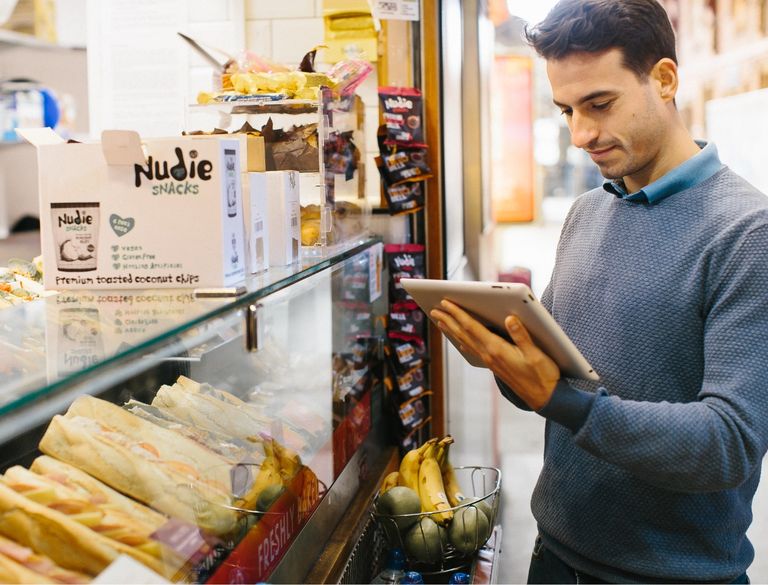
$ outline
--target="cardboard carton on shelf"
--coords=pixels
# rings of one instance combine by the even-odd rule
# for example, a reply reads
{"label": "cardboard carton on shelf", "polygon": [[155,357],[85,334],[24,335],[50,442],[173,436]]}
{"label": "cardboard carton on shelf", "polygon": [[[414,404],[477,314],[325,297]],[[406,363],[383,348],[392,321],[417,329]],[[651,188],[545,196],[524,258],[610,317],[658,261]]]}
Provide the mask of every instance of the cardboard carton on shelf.
{"label": "cardboard carton on shelf", "polygon": [[20,130],[22,136],[37,147],[42,249],[45,287],[54,289],[183,288],[233,287],[245,279],[246,271],[241,164],[241,151],[245,146],[245,137],[227,136],[202,137],[186,136],[142,140],[136,132],[115,130],[103,132],[101,142],[67,144],[49,128]]}

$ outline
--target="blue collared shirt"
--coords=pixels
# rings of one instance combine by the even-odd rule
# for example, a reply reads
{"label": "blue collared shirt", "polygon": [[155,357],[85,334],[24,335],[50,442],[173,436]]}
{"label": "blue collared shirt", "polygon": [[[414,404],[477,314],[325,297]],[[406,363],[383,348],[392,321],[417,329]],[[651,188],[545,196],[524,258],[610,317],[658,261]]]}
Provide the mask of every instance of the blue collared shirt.
{"label": "blue collared shirt", "polygon": [[669,196],[694,186],[711,177],[723,167],[718,154],[716,146],[712,143],[696,141],[701,148],[700,152],[668,172],[660,178],[634,193],[627,193],[623,180],[604,181],[603,188],[617,197],[633,202],[655,204]]}

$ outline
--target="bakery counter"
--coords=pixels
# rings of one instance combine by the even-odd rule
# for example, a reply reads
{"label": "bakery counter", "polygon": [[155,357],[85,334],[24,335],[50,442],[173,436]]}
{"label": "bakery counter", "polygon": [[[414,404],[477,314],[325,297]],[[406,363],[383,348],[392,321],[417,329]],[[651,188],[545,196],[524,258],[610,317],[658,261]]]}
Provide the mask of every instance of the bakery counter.
{"label": "bakery counter", "polygon": [[[126,562],[174,581],[221,582],[302,581],[363,482],[386,463],[387,449],[382,414],[381,332],[377,317],[385,312],[386,300],[381,295],[381,242],[369,240],[330,257],[305,260],[301,266],[252,277],[239,297],[216,298],[190,290],[64,292],[0,312],[0,472],[0,565],[33,572],[43,566],[74,573],[73,581],[126,572]],[[39,555],[43,563],[29,564],[30,555]],[[136,580],[148,579],[138,570]]]}

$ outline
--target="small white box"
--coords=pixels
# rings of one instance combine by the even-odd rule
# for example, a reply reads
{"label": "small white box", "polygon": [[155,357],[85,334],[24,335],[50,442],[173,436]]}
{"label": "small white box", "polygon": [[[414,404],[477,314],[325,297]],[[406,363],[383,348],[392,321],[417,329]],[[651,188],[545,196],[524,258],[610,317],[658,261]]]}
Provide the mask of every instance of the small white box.
{"label": "small white box", "polygon": [[253,274],[266,270],[269,266],[269,233],[267,217],[267,202],[268,194],[266,173],[260,172],[258,173],[249,173],[249,203],[250,209],[248,231],[249,261],[249,270]]}
{"label": "small white box", "polygon": [[[290,171],[268,171],[264,173],[249,173],[249,183],[252,200],[259,197],[259,190],[266,191],[266,223],[269,241],[269,266],[283,266],[291,264],[299,260],[300,254],[300,205],[299,172]],[[259,175],[264,175],[264,181],[254,178]]]}

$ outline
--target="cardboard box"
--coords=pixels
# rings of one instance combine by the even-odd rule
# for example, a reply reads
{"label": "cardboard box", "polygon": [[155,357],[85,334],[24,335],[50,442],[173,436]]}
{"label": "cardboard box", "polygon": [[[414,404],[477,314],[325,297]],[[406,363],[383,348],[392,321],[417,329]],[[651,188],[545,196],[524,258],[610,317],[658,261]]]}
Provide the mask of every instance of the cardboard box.
{"label": "cardboard box", "polygon": [[269,236],[269,266],[283,266],[291,264],[299,260],[300,254],[300,216],[299,173],[295,171],[269,171],[264,173],[249,173],[249,191],[252,199],[262,197],[261,193],[265,193],[266,205],[267,229]]}
{"label": "cardboard box", "polygon": [[245,245],[240,167],[241,150],[245,145],[244,137],[192,136],[143,140],[132,131],[104,131],[101,143],[66,144],[49,129],[31,129],[18,132],[38,147],[38,162],[41,232],[45,287],[56,289],[83,289],[232,287],[243,281],[246,275]]}
{"label": "cardboard box", "polygon": [[266,173],[249,173],[249,215],[247,235],[249,250],[249,271],[254,274],[265,270],[269,267],[269,235],[267,209],[267,180]]}
{"label": "cardboard box", "polygon": [[258,136],[250,134],[247,134],[247,172],[262,172],[266,171],[266,160],[265,141],[263,136]]}

